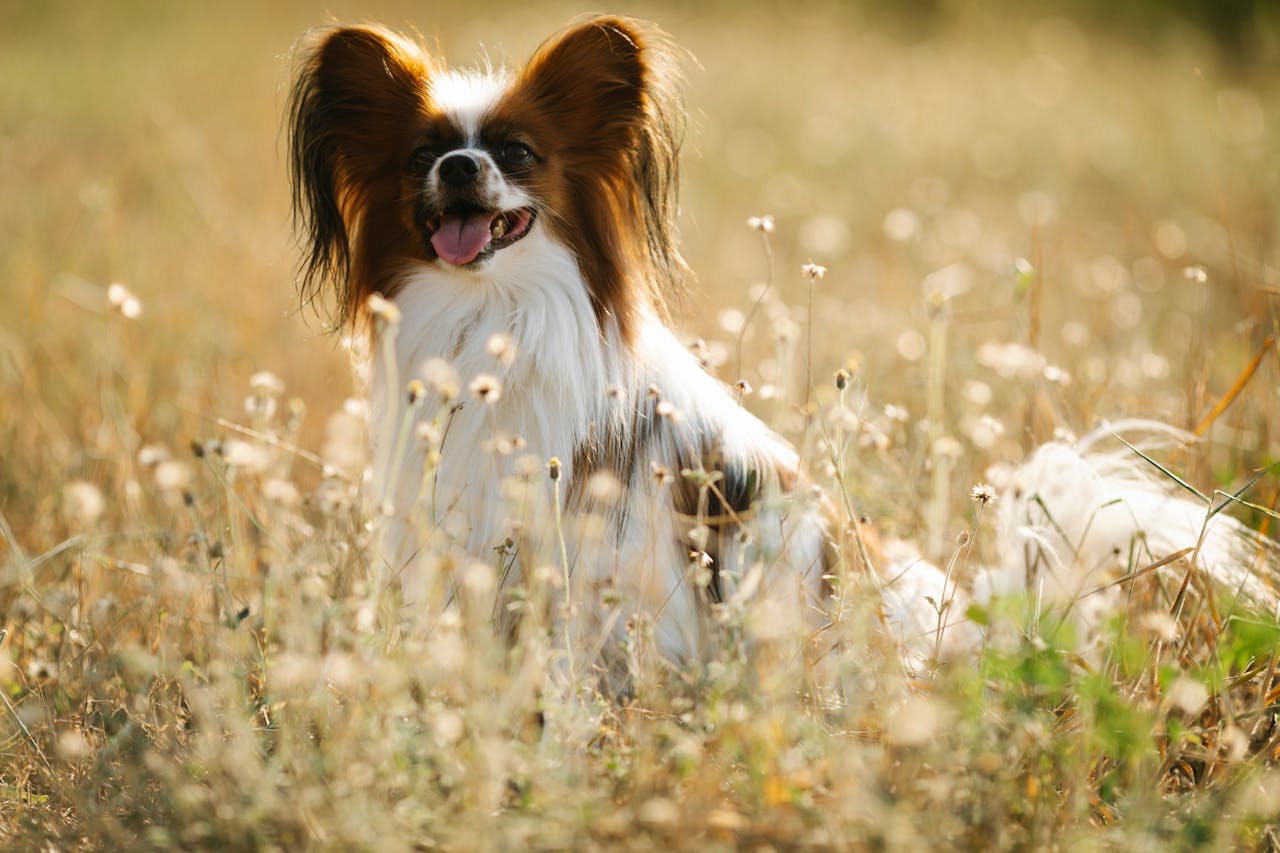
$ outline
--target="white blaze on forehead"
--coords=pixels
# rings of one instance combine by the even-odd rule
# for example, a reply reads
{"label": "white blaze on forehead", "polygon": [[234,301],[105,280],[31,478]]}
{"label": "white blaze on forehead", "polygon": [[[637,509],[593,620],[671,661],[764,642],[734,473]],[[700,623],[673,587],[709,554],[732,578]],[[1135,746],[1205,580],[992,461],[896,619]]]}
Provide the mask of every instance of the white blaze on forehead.
{"label": "white blaze on forehead", "polygon": [[484,72],[468,71],[459,72],[449,71],[431,78],[429,85],[430,95],[443,112],[447,114],[464,134],[469,143],[474,144],[478,137],[478,130],[482,119],[495,106],[506,91],[510,81],[507,74],[497,71]]}

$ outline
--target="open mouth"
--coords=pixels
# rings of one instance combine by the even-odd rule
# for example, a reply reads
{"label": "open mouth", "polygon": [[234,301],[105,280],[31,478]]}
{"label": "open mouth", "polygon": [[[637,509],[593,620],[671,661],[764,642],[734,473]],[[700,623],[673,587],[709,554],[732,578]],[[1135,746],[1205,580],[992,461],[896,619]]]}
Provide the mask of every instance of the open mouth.
{"label": "open mouth", "polygon": [[464,208],[450,208],[439,214],[427,218],[424,223],[430,243],[439,258],[452,265],[464,266],[516,242],[528,234],[536,215],[532,208],[521,208],[505,211],[484,210],[468,207]]}

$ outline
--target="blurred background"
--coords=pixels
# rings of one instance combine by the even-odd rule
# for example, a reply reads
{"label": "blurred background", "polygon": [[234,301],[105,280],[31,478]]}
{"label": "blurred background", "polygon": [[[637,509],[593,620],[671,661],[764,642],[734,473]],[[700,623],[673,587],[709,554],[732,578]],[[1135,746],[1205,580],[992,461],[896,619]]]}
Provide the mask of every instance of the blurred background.
{"label": "blurred background", "polygon": [[[852,367],[869,411],[892,406],[879,427],[903,454],[878,470],[910,479],[921,458],[911,425],[929,412],[928,384],[943,369],[945,428],[971,450],[973,476],[1057,428],[1084,430],[1101,417],[1154,416],[1193,427],[1238,377],[1276,325],[1280,171],[1280,17],[1264,2],[970,2],[927,0],[891,3],[785,2],[615,3],[609,11],[657,20],[687,51],[689,129],[683,173],[683,248],[697,276],[679,323],[728,382],[745,375],[758,390],[751,405],[787,428],[785,389],[804,365],[783,355],[812,318],[813,378],[824,387],[835,368]],[[175,450],[218,432],[216,417],[243,421],[249,376],[270,369],[307,408],[301,443],[314,447],[325,416],[354,391],[344,351],[321,317],[297,307],[282,124],[292,46],[305,28],[330,21],[375,21],[419,34],[452,63],[521,62],[542,39],[591,7],[578,3],[230,2],[2,3],[0,14],[0,512],[29,548],[56,541],[62,485],[73,478],[101,484],[109,502],[126,500],[138,481],[138,448],[159,443]],[[1215,429],[1225,480],[1240,461],[1276,457],[1279,371],[1274,352]],[[740,327],[766,282],[765,309],[743,336],[742,371],[735,358]],[[885,513],[910,502],[899,478],[895,492],[866,498]],[[767,245],[746,220],[768,213],[776,223]],[[799,268],[810,260],[828,269],[812,287]]]}

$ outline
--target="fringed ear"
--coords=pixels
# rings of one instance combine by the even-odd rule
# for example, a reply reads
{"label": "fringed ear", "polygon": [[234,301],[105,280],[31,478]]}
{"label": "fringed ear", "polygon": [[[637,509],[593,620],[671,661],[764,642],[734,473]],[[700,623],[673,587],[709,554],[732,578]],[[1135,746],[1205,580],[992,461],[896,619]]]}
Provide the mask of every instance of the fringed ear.
{"label": "fringed ear", "polygon": [[[369,241],[377,218],[393,220],[401,176],[409,155],[415,116],[425,112],[430,59],[416,45],[384,29],[373,27],[328,28],[310,34],[301,48],[289,106],[289,145],[294,225],[304,244],[300,289],[303,302],[310,302],[331,287],[336,297],[335,319],[340,326],[354,320],[365,297],[377,287]],[[382,231],[380,250],[397,235],[394,221],[376,223]]]}
{"label": "fringed ear", "polygon": [[666,297],[681,286],[687,270],[676,246],[678,156],[684,130],[684,114],[674,50],[662,32],[634,20],[600,16],[573,27],[543,44],[523,71],[514,95],[559,128],[564,147],[559,156],[575,194],[581,226],[592,231],[573,241],[598,310],[614,313],[626,335],[638,307],[630,303],[638,289],[661,314],[665,314]]}

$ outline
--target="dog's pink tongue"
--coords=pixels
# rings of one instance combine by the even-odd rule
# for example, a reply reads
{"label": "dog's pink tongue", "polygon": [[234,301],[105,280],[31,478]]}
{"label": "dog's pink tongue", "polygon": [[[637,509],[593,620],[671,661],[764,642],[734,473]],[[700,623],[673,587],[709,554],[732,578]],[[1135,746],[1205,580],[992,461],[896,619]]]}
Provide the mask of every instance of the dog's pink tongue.
{"label": "dog's pink tongue", "polygon": [[451,264],[464,265],[474,261],[491,239],[490,230],[493,214],[481,212],[462,216],[454,215],[446,216],[439,227],[431,236],[431,243],[440,258]]}

